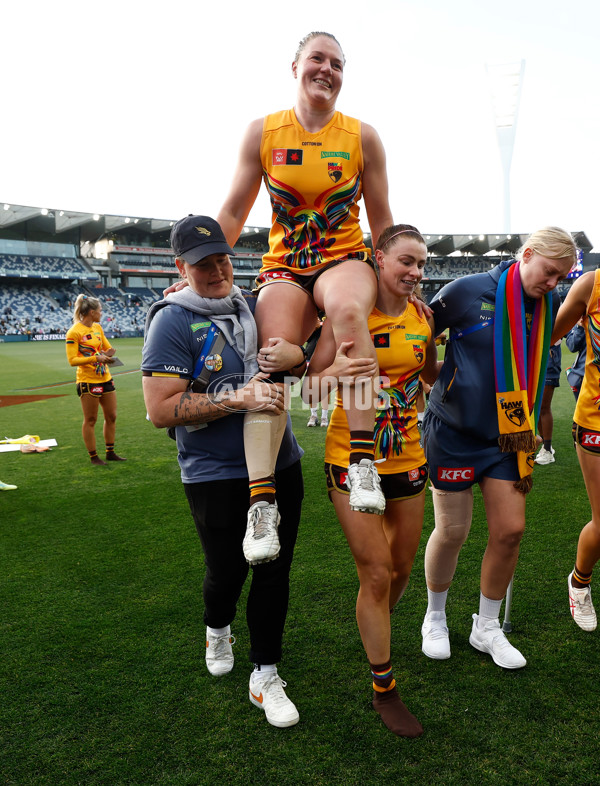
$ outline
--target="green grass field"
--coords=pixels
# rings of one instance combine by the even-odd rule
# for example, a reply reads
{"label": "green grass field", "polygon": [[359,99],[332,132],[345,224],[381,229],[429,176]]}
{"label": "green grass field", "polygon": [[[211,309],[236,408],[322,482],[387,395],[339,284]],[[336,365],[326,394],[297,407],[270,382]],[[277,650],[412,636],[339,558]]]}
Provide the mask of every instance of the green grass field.
{"label": "green grass field", "polygon": [[[420,628],[426,605],[422,550],[433,525],[430,494],[427,501],[424,532],[411,583],[392,620],[394,668],[401,695],[426,728],[418,741],[395,738],[371,709],[369,672],[353,616],[357,582],[352,559],[325,493],[322,466],[325,429],[306,429],[307,412],[294,399],[294,429],[303,448],[306,497],[292,577],[291,603],[280,672],[301,715],[298,726],[275,730],[248,700],[248,639],[242,601],[234,627],[236,663],[231,675],[212,678],[204,667],[201,586],[204,561],[179,478],[174,443],[145,420],[139,369],[141,340],[124,339],[113,342],[125,366],[115,375],[118,394],[117,450],[128,463],[92,467],[81,440],[81,409],[62,343],[0,344],[0,395],[48,393],[60,398],[0,408],[0,436],[16,437],[26,433],[57,438],[58,446],[46,454],[0,453],[0,481],[18,484],[18,490],[0,494],[0,596],[2,600],[0,682],[0,782],[22,786],[33,784],[259,784],[600,784],[597,724],[599,633],[584,633],[570,619],[566,587],[580,529],[589,517],[589,506],[569,432],[574,401],[564,376],[554,398],[556,464],[536,468],[528,509],[528,524],[515,581],[511,640],[528,658],[527,668],[513,673],[502,670],[468,644],[472,614],[479,604],[478,572],[486,536],[481,500],[477,492],[472,533],[462,552],[448,604],[452,659],[434,662],[421,655]],[[572,359],[565,350],[563,368]]]}

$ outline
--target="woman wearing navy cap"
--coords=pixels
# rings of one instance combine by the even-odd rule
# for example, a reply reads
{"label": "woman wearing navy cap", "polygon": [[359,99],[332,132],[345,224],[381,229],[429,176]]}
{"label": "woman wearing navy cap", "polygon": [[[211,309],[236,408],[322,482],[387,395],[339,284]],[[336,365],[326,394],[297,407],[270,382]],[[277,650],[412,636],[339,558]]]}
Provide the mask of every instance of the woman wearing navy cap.
{"label": "woman wearing navy cap", "polygon": [[[243,420],[245,411],[276,413],[284,412],[282,387],[268,383],[256,364],[256,328],[252,314],[253,297],[233,284],[232,251],[216,221],[204,216],[188,216],[173,226],[171,241],[180,274],[190,286],[153,305],[148,313],[142,363],[144,395],[149,416],[155,426],[175,429],[182,480],[203,549],[206,569],[203,588],[207,668],[213,676],[230,672],[234,665],[231,626],[249,569],[243,550],[248,510],[248,475],[244,458]],[[286,696],[276,665],[281,658],[282,640],[289,595],[289,573],[297,534],[303,490],[300,462],[301,452],[293,436],[288,418],[275,472],[280,516],[278,558],[254,565],[246,609],[251,648],[249,657],[256,666],[249,681],[250,702],[263,709],[270,724],[281,727],[293,726],[300,719],[295,706]],[[299,348],[282,344],[278,349],[284,368],[299,361]],[[258,540],[273,541],[272,531],[254,531]]]}

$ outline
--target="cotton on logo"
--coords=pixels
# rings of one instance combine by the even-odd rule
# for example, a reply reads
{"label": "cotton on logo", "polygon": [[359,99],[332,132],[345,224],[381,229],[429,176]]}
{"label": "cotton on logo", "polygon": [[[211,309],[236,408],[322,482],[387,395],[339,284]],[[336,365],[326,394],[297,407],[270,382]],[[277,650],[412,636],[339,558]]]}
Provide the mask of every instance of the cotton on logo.
{"label": "cotton on logo", "polygon": [[595,433],[583,432],[581,442],[582,446],[590,445],[591,446],[600,446],[600,434]]}
{"label": "cotton on logo", "polygon": [[455,482],[470,481],[474,479],[474,467],[450,469],[450,468],[439,467],[437,476],[438,480],[444,480],[450,482]]}

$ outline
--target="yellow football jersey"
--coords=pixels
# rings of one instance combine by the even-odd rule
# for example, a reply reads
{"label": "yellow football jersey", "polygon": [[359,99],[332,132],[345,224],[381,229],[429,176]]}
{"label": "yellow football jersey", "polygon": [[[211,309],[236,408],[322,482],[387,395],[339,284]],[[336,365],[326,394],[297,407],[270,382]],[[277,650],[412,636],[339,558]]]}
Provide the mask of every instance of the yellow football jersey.
{"label": "yellow football jersey", "polygon": [[262,270],[284,266],[299,272],[316,270],[329,262],[343,258],[352,253],[367,252],[358,218],[362,186],[363,159],[360,121],[336,112],[330,122],[317,133],[309,133],[302,128],[292,109],[265,116],[260,151],[265,184],[270,197],[273,211],[268,253],[264,255]]}
{"label": "yellow football jersey", "polygon": [[[368,326],[376,351],[381,382],[381,389],[374,431],[376,460],[383,459],[377,466],[378,474],[392,474],[406,472],[425,463],[424,453],[419,443],[420,437],[417,419],[416,402],[419,386],[419,375],[425,363],[426,347],[431,337],[431,330],[425,318],[420,316],[412,304],[408,304],[407,309],[400,317],[391,317],[375,309],[369,317]],[[350,434],[339,390],[327,435],[325,462],[346,468],[349,460]]]}
{"label": "yellow football jersey", "polygon": [[596,269],[592,291],[588,304],[584,325],[587,349],[584,376],[574,415],[574,420],[579,426],[600,432],[600,269]]}
{"label": "yellow football jersey", "polygon": [[[94,323],[89,327],[80,322],[70,328],[66,336],[66,350],[68,358],[81,357],[90,357],[100,351],[111,349],[111,345],[106,338],[100,323]],[[81,382],[92,383],[108,382],[113,378],[106,366],[91,364],[78,365],[76,379],[77,383]],[[102,368],[104,373],[96,373]]]}

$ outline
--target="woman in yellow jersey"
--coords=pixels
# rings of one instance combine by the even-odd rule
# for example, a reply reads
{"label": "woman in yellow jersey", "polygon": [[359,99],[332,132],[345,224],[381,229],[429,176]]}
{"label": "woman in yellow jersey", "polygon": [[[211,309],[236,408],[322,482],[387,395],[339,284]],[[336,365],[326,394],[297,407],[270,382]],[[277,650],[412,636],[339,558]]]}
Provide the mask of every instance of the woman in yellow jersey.
{"label": "woman in yellow jersey", "polygon": [[117,407],[115,387],[107,367],[112,361],[115,351],[106,338],[100,323],[102,308],[100,301],[96,298],[85,295],[78,295],[74,306],[73,324],[66,335],[66,351],[69,364],[77,369],[77,391],[80,398],[83,412],[82,437],[93,465],[102,465],[106,463],[97,455],[96,448],[95,426],[97,419],[99,405],[103,408],[104,419],[103,432],[106,448],[106,461],[126,461],[114,451]]}
{"label": "woman in yellow jersey", "polygon": [[349,355],[350,342],[343,343],[336,351],[337,342],[327,319],[305,379],[303,394],[304,399],[317,399],[333,388],[342,376],[353,380],[379,372],[380,389],[374,430],[375,456],[386,502],[384,514],[376,518],[351,510],[346,484],[350,434],[342,400],[345,390],[339,391],[327,434],[325,466],[329,493],[356,563],[360,586],[356,607],[358,627],[372,672],[374,693],[373,705],[388,728],[400,736],[415,737],[422,733],[421,725],[400,700],[392,672],[390,646],[390,614],[406,589],[421,534],[428,469],[420,440],[416,405],[420,375],[430,384],[436,379],[438,366],[436,345],[432,333],[432,322],[420,314],[409,300],[421,280],[427,256],[425,241],[415,227],[403,224],[386,228],[380,235],[375,254],[381,272],[375,306],[368,320],[370,338],[377,355],[377,364],[369,357],[351,359]]}
{"label": "woman in yellow jersey", "polygon": [[582,317],[586,338],[587,351],[584,376],[574,415],[573,434],[576,449],[592,511],[591,519],[583,528],[579,537],[575,566],[568,578],[569,601],[571,614],[575,622],[585,631],[596,630],[597,618],[591,598],[591,581],[593,569],[600,558],[600,268],[582,275],[572,286],[558,312],[552,337],[553,342],[563,337]]}
{"label": "woman in yellow jersey", "polygon": [[[391,224],[384,148],[373,127],[337,112],[336,102],[342,86],[345,57],[337,40],[330,33],[312,32],[301,41],[291,68],[298,85],[294,107],[253,121],[245,133],[231,189],[217,217],[230,246],[237,241],[263,181],[270,196],[273,212],[268,251],[264,256],[255,315],[258,327],[259,364],[263,372],[275,372],[274,358],[280,339],[302,346],[317,326],[318,310],[326,312],[337,346],[350,342],[349,357],[375,357],[366,322],[375,302],[377,281],[358,220],[358,201],[363,198],[374,243],[384,227]],[[374,408],[359,409],[351,399],[347,411],[352,437],[350,477],[353,484],[351,506],[372,513],[381,513],[385,504],[373,460],[373,437]],[[264,417],[264,413],[246,416],[245,443],[250,480],[262,494],[269,493],[274,501],[274,490],[267,487],[286,420],[285,415]],[[266,427],[270,432],[270,451],[256,448]]]}

